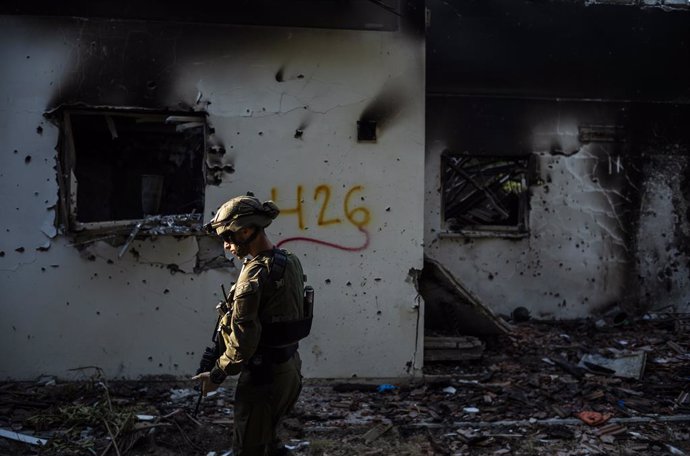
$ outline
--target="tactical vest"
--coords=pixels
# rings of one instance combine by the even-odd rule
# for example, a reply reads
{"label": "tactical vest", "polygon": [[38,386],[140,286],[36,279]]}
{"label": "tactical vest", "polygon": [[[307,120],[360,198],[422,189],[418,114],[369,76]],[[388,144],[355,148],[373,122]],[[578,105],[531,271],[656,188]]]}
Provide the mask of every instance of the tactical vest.
{"label": "tactical vest", "polygon": [[[303,318],[295,320],[282,321],[275,321],[272,319],[268,321],[261,321],[262,327],[261,335],[259,343],[259,347],[265,347],[270,349],[290,347],[295,345],[302,339],[306,338],[310,333],[313,317],[314,291],[311,286],[304,287],[303,306]],[[283,280],[288,260],[287,256],[283,250],[273,248],[272,261],[268,269],[267,277],[270,284],[277,289],[283,285]]]}

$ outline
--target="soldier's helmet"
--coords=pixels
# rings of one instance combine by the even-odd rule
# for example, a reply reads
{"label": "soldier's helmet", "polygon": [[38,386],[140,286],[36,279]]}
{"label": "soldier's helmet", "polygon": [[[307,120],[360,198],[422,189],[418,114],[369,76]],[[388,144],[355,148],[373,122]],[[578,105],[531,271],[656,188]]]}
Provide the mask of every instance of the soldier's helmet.
{"label": "soldier's helmet", "polygon": [[239,196],[229,200],[220,207],[214,217],[205,227],[206,231],[212,234],[221,235],[226,232],[235,232],[246,227],[251,227],[266,228],[277,217],[280,211],[273,201],[267,201],[263,203],[255,197],[251,196]]}

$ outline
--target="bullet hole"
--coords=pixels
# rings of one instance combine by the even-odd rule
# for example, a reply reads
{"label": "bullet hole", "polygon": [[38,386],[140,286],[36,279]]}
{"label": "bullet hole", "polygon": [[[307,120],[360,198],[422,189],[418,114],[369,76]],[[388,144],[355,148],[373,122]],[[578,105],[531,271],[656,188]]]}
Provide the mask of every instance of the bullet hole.
{"label": "bullet hole", "polygon": [[259,136],[263,136],[263,132],[261,131],[259,131],[258,134]]}
{"label": "bullet hole", "polygon": [[392,207],[388,207],[384,210],[387,212],[390,212],[391,208]]}
{"label": "bullet hole", "polygon": [[169,289],[165,289],[163,292],[164,294],[168,294],[170,292]]}
{"label": "bullet hole", "polygon": [[303,130],[298,129],[295,131],[294,138],[299,139],[301,139],[303,135]]}
{"label": "bullet hole", "polygon": [[23,247],[19,247],[14,250],[19,253],[23,253],[25,250],[25,248]]}
{"label": "bullet hole", "polygon": [[39,192],[34,192],[34,196],[39,196]]}
{"label": "bullet hole", "polygon": [[90,261],[94,262],[96,260],[96,256],[94,254],[90,254],[87,258],[88,261]]}
{"label": "bullet hole", "polygon": [[489,274],[488,277],[489,280],[493,280],[494,279],[494,275],[493,274]]}
{"label": "bullet hole", "polygon": [[70,302],[67,301],[66,304],[66,306],[70,306]]}
{"label": "bullet hole", "polygon": [[45,267],[41,267],[41,271],[44,272],[46,271]]}
{"label": "bullet hole", "polygon": [[15,332],[16,330],[16,328],[13,324],[12,328]]}
{"label": "bullet hole", "polygon": [[101,314],[100,311],[96,311],[96,315],[100,315]]}
{"label": "bullet hole", "polygon": [[177,273],[178,272],[183,272],[178,265],[173,263],[174,264],[171,264],[167,265],[167,269],[168,269],[171,275],[173,275]]}
{"label": "bullet hole", "polygon": [[107,264],[114,264],[114,261],[110,259],[108,259],[107,262]]}
{"label": "bullet hole", "polygon": [[4,251],[0,251],[0,257],[4,257],[5,256],[5,252]]}
{"label": "bullet hole", "polygon": [[331,279],[325,279],[325,283],[328,284],[332,283],[331,282]]}
{"label": "bullet hole", "polygon": [[27,339],[30,340],[32,336],[29,334],[27,334]]}
{"label": "bullet hole", "polygon": [[346,284],[346,286],[351,286],[352,285],[351,282],[348,281]]}
{"label": "bullet hole", "polygon": [[30,163],[32,159],[32,156],[31,155],[27,155],[24,160],[26,164]]}
{"label": "bullet hole", "polygon": [[43,131],[43,130],[42,126],[38,126],[36,129],[37,134],[42,135]]}
{"label": "bullet hole", "polygon": [[146,279],[142,279],[142,283],[145,284],[147,283],[147,280]]}
{"label": "bullet hole", "polygon": [[140,255],[139,251],[135,248],[130,248],[129,252],[130,252],[135,259],[139,259]]}
{"label": "bullet hole", "polygon": [[173,366],[176,370],[178,367],[179,367],[177,363],[174,363]]}
{"label": "bullet hole", "polygon": [[159,367],[163,367],[163,364],[161,363],[158,364]]}
{"label": "bullet hole", "polygon": [[30,56],[28,55],[27,54],[26,59],[30,59]]}
{"label": "bullet hole", "polygon": [[153,360],[152,356],[150,356],[146,359],[148,359],[148,361],[152,361]]}
{"label": "bullet hole", "polygon": [[275,80],[278,82],[284,82],[284,69],[282,66],[277,72],[275,76]]}
{"label": "bullet hole", "polygon": [[155,310],[158,311],[159,311],[159,306],[155,307]]}
{"label": "bullet hole", "polygon": [[382,280],[382,279],[377,277],[378,278],[373,279],[377,282],[378,282]]}
{"label": "bullet hole", "polygon": [[15,153],[13,154],[18,154],[18,150],[15,149],[13,152]]}

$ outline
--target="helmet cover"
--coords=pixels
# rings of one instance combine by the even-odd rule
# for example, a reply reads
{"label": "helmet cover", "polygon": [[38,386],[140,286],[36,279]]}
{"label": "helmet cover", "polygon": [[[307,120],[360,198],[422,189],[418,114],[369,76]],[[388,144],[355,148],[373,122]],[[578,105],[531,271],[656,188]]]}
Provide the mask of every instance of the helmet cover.
{"label": "helmet cover", "polygon": [[266,228],[277,217],[280,211],[273,201],[267,201],[263,203],[255,197],[251,196],[238,196],[221,205],[213,219],[206,226],[208,232],[220,235],[226,232],[235,232],[246,227],[253,227]]}

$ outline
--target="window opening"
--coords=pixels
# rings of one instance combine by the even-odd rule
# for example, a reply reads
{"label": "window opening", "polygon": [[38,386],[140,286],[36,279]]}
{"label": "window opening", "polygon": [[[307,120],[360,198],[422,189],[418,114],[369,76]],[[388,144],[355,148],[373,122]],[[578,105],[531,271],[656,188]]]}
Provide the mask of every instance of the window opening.
{"label": "window opening", "polygon": [[489,231],[511,233],[526,233],[528,209],[527,174],[529,159],[525,157],[481,157],[445,152],[442,156],[442,213],[446,231],[470,234],[474,231],[485,232]]}
{"label": "window opening", "polygon": [[205,114],[182,114],[110,109],[63,110],[61,119],[62,137],[60,160],[62,210],[66,212],[62,218],[70,232],[121,231],[132,234],[190,234],[199,230],[204,209],[204,172],[206,124]]}

